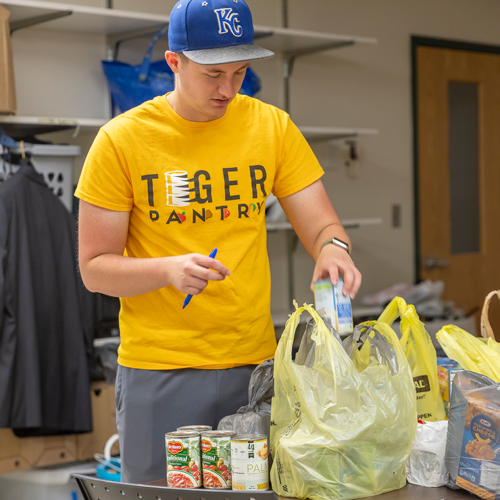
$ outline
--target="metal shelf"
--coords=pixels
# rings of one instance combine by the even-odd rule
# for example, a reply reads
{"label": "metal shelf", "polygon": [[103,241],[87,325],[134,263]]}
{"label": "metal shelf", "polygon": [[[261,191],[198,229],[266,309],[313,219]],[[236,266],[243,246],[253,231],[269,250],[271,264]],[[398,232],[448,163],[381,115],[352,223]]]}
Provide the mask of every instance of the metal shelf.
{"label": "metal shelf", "polygon": [[[374,225],[379,225],[383,223],[383,218],[361,218],[359,219],[345,219],[340,221],[345,229],[355,229],[363,226]],[[267,231],[293,230],[291,223],[287,221],[281,222],[266,222]]]}
{"label": "metal shelf", "polygon": [[[366,307],[368,306],[352,306],[352,313],[354,321],[358,323],[368,317],[378,317],[382,313],[384,308],[380,306]],[[271,315],[273,320],[273,325],[276,327],[284,327],[293,311],[271,311]],[[305,324],[311,316],[307,313],[304,312],[300,317],[299,324]]]}
{"label": "metal shelf", "polygon": [[93,130],[98,129],[108,121],[104,119],[67,118],[53,117],[36,117],[14,116],[0,116],[0,125],[7,135],[15,136],[30,135],[34,135],[71,129],[86,129]]}
{"label": "metal shelf", "polygon": [[329,127],[299,126],[298,126],[299,129],[307,140],[310,142],[314,142],[334,140],[338,140],[357,137],[359,136],[376,135],[378,134],[378,130],[374,129],[341,128]]}
{"label": "metal shelf", "polygon": [[[104,125],[109,120],[103,119],[69,118],[53,117],[1,116],[0,117],[0,125],[8,135],[21,135],[30,134],[34,135],[76,128],[85,129],[98,129]],[[374,135],[379,132],[374,129],[364,129],[342,128],[321,127],[299,126],[299,128],[309,142],[314,142],[356,137],[362,135]]]}
{"label": "metal shelf", "polygon": [[[140,12],[111,9],[42,1],[38,0],[3,0],[2,4],[11,11],[10,23],[12,31],[43,23],[43,28],[66,30],[113,35],[124,32],[148,29],[155,30],[158,25],[168,23],[169,15],[151,14]],[[254,25],[255,38],[260,39],[258,43],[272,50],[284,51],[291,55],[299,55],[305,51],[310,52],[359,43],[368,44],[377,43],[376,39],[364,37],[331,34],[277,27]]]}

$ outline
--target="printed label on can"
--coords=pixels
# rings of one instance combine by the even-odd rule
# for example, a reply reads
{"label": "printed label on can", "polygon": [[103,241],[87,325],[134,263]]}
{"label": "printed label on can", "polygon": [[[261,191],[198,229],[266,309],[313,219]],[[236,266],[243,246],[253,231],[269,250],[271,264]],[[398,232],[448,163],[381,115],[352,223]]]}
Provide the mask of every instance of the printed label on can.
{"label": "printed label on can", "polygon": [[200,487],[202,483],[200,468],[200,438],[199,434],[178,432],[165,435],[166,446],[167,476],[167,483],[169,487],[186,488],[193,488]]}
{"label": "printed label on can", "polygon": [[232,473],[233,485],[233,490],[243,490],[252,491],[269,489],[268,451],[267,444],[267,439],[242,441],[236,440],[231,440]]}
{"label": "printed label on can", "polygon": [[231,453],[231,433],[213,433],[204,433],[201,438],[202,459],[203,481],[204,488],[231,488],[232,484]]}

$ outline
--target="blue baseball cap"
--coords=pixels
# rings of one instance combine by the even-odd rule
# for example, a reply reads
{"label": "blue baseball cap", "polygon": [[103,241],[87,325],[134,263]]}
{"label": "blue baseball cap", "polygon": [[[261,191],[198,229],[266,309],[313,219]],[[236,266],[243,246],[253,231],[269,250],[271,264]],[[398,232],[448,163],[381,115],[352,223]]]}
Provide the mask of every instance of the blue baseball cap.
{"label": "blue baseball cap", "polygon": [[169,49],[174,52],[182,52],[193,62],[204,65],[214,65],[255,60],[266,59],[274,56],[273,52],[258,46],[254,44],[254,30],[251,12],[244,0],[180,0],[174,7],[170,15],[168,38],[169,38]]}

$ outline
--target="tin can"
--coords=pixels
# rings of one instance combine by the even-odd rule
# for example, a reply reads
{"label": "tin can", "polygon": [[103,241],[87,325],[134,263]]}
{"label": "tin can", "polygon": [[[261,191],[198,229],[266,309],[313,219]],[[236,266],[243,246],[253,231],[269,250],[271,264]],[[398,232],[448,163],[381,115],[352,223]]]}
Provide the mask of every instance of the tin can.
{"label": "tin can", "polygon": [[219,489],[231,488],[232,484],[231,453],[231,438],[237,434],[232,431],[210,431],[204,432],[201,436],[202,463],[203,479],[204,488]]}
{"label": "tin can", "polygon": [[177,431],[165,434],[167,471],[167,484],[169,487],[184,488],[196,488],[202,485],[201,473],[200,436],[199,432],[189,432]]}
{"label": "tin can", "polygon": [[252,434],[250,435],[237,435],[231,438],[231,449],[233,490],[244,490],[248,491],[265,490],[269,489],[268,449],[267,444],[267,437],[262,434]]}
{"label": "tin can", "polygon": [[203,425],[190,425],[188,426],[184,426],[177,428],[177,431],[190,432],[197,432],[200,434],[204,432],[211,431],[212,431],[212,427],[211,426]]}

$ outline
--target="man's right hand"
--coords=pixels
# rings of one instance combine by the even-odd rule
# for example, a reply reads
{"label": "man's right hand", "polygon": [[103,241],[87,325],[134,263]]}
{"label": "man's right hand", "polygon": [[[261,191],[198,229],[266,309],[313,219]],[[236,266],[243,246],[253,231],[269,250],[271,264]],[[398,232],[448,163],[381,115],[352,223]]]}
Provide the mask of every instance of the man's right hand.
{"label": "man's right hand", "polygon": [[168,263],[171,284],[178,290],[184,293],[194,295],[201,293],[208,284],[208,281],[221,281],[231,274],[228,268],[224,266],[221,262],[210,257],[194,253],[170,258]]}
{"label": "man's right hand", "polygon": [[228,268],[215,259],[199,254],[190,254],[172,257],[138,258],[123,256],[128,233],[130,213],[108,210],[80,200],[79,219],[79,261],[82,278],[86,287],[91,291],[119,297],[128,297],[140,295],[171,285],[183,293],[195,295],[201,293],[210,281],[220,281],[231,274]]}

